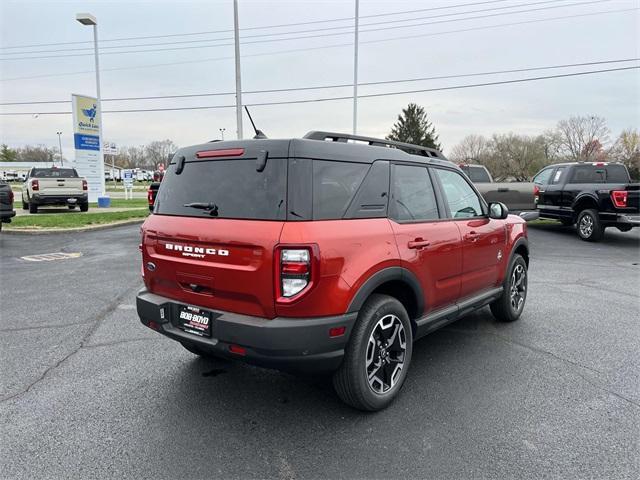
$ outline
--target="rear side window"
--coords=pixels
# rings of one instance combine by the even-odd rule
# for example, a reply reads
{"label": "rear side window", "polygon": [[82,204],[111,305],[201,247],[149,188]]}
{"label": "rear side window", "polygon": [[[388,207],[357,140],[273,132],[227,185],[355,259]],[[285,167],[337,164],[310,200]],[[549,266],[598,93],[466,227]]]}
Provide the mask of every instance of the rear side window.
{"label": "rear side window", "polygon": [[536,175],[533,179],[533,180],[535,184],[544,185],[548,184],[552,173],[553,172],[553,168],[549,168],[543,170]]}
{"label": "rear side window", "polygon": [[423,221],[434,220],[439,218],[436,199],[432,182],[426,167],[406,165],[394,165],[393,170],[393,178],[391,206],[391,217],[399,221]]}
{"label": "rear side window", "polygon": [[454,218],[469,218],[483,215],[483,211],[481,202],[478,196],[462,175],[457,172],[443,169],[435,169],[440,180],[446,198],[445,199],[450,212],[450,216]]}
{"label": "rear side window", "polygon": [[286,218],[286,189],[287,159],[269,159],[262,173],[256,171],[256,159],[212,160],[201,160],[187,161],[182,172],[178,176],[175,172],[176,166],[175,160],[170,166],[159,189],[154,212],[158,214],[213,218],[228,218],[274,220],[281,220]]}
{"label": "rear side window", "polygon": [[78,176],[77,172],[73,169],[69,168],[58,168],[54,169],[50,168],[34,168],[31,174],[31,178],[77,178]]}
{"label": "rear side window", "polygon": [[626,169],[623,165],[616,165],[612,164],[608,165],[586,165],[574,166],[569,183],[575,184],[586,183],[627,183],[630,181],[628,173]]}
{"label": "rear side window", "polygon": [[473,183],[490,183],[491,179],[487,171],[484,167],[479,166],[475,166],[463,165],[461,168]]}
{"label": "rear side window", "polygon": [[354,195],[371,165],[367,164],[313,160],[313,218],[317,220],[342,219]]}

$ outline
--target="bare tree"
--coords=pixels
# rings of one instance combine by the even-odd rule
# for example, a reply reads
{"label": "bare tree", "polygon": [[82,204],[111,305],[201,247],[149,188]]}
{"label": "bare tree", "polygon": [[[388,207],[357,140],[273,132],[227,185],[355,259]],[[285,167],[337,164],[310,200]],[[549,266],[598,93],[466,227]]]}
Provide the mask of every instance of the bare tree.
{"label": "bare tree", "polygon": [[596,116],[575,116],[565,120],[561,120],[557,125],[556,130],[558,137],[560,152],[563,156],[573,160],[584,161],[592,160],[596,158],[602,149],[602,147],[608,143],[610,131],[604,118]]}
{"label": "bare tree", "polygon": [[489,150],[487,139],[481,135],[473,135],[473,134],[465,137],[455,146],[453,148],[450,155],[450,159],[458,163],[481,163],[485,160]]}
{"label": "bare tree", "polygon": [[166,164],[169,155],[174,153],[178,148],[172,140],[166,139],[161,141],[154,141],[148,144],[145,149],[145,165],[149,166],[154,169],[155,169],[160,162]]}
{"label": "bare tree", "polygon": [[45,145],[35,145],[37,146],[27,145],[16,150],[17,154],[17,161],[26,162],[53,162],[54,158],[59,157],[58,149],[46,147]]}
{"label": "bare tree", "polygon": [[626,165],[632,178],[636,180],[640,179],[640,132],[636,129],[630,129],[623,130],[615,142],[609,153],[611,158]]}
{"label": "bare tree", "polygon": [[489,145],[490,153],[485,164],[492,173],[495,179],[499,181],[504,180],[527,181],[542,167],[550,163],[545,152],[546,143],[542,135],[534,137],[511,133],[499,135],[494,133]]}

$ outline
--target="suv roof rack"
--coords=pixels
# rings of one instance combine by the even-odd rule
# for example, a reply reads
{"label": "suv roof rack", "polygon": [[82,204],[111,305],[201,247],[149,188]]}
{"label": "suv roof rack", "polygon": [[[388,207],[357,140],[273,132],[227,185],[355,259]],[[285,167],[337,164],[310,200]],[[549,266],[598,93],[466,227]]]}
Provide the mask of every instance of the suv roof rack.
{"label": "suv roof rack", "polygon": [[430,157],[442,159],[446,159],[442,153],[436,149],[408,143],[357,135],[320,131],[310,131],[302,138],[307,139],[324,141],[345,142],[352,140],[366,143],[372,146],[379,146],[395,148],[402,150],[410,154],[418,154],[426,157]]}

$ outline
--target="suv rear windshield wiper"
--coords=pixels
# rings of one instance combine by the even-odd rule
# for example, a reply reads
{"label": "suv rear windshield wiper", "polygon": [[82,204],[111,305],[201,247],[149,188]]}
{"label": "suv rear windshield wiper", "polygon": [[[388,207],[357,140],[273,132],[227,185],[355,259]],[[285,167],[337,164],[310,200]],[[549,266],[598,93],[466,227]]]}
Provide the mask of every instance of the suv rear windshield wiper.
{"label": "suv rear windshield wiper", "polygon": [[202,202],[194,202],[188,203],[183,205],[184,207],[200,209],[208,211],[211,216],[218,216],[218,207],[215,203],[211,202],[206,203]]}

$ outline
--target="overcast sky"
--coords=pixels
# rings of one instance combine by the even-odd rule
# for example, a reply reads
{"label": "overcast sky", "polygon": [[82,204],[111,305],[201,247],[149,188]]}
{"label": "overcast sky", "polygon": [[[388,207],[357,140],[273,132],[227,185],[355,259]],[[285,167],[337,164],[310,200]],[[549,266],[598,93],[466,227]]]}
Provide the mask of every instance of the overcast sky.
{"label": "overcast sky", "polygon": [[[25,45],[91,41],[91,29],[74,21],[76,12],[90,12],[98,18],[101,47],[100,65],[103,98],[230,92],[234,90],[233,45],[201,47],[208,41],[229,38],[233,22],[232,0],[188,1],[1,1],[0,102],[69,100],[71,93],[95,94],[94,61],[90,43],[21,47]],[[360,83],[636,58],[640,57],[639,0],[529,0],[479,1],[467,6],[471,0],[391,1],[360,0]],[[436,128],[446,153],[466,134],[504,132],[538,134],[570,115],[598,114],[606,118],[615,136],[623,128],[640,126],[640,69],[496,86],[363,98],[359,102],[359,134],[385,136],[400,110],[411,101],[424,106]],[[240,1],[240,33],[245,43],[241,48],[243,91],[345,84],[353,81],[353,37],[350,20],[261,29],[255,27],[350,18],[355,14],[353,1]],[[168,138],[183,146],[218,138],[223,127],[227,138],[235,137],[235,109],[221,109],[104,114],[104,139],[123,145],[140,145],[150,141]],[[252,116],[269,137],[298,137],[313,129],[351,132],[352,101],[340,101],[252,107]],[[0,116],[1,142],[15,147],[27,144],[57,145],[56,131],[62,131],[64,155],[73,157],[72,115],[46,115]],[[359,87],[360,94],[415,90],[640,65],[635,62]],[[191,98],[103,102],[103,110],[224,105],[234,105],[234,95]],[[244,104],[349,96],[351,87],[287,92],[244,94]],[[1,112],[70,111],[70,104],[1,106]],[[115,41],[111,39],[219,31],[209,34]],[[286,35],[254,36],[294,31],[293,37],[315,36],[288,40]],[[124,53],[113,52],[142,49],[155,51]],[[396,15],[392,13],[425,9],[431,10]],[[245,117],[245,136],[251,126]],[[23,59],[47,55],[55,58]]]}

